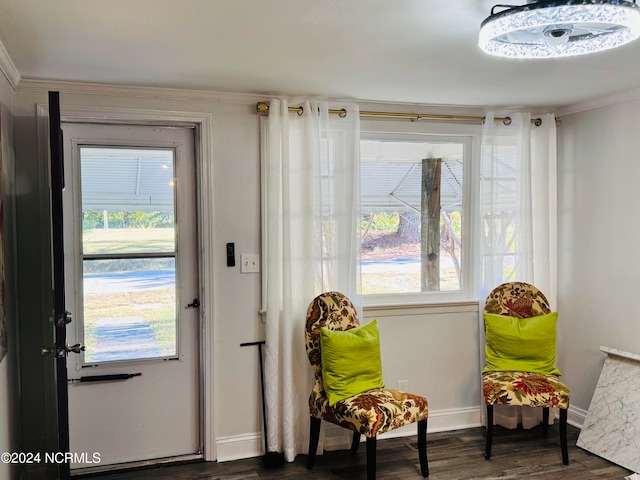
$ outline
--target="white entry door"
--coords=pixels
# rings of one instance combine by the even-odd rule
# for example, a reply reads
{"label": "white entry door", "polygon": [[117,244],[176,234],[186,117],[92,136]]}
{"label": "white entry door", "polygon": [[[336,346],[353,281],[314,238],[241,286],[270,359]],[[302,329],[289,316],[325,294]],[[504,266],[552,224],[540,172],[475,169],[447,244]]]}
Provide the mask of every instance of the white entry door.
{"label": "white entry door", "polygon": [[67,306],[73,311],[75,328],[69,328],[68,344],[80,343],[85,348],[74,362],[71,356],[68,365],[69,427],[72,470],[115,468],[134,464],[202,457],[202,436],[200,427],[198,289],[196,213],[195,209],[194,130],[189,128],[79,124],[63,124],[65,169],[65,259]]}

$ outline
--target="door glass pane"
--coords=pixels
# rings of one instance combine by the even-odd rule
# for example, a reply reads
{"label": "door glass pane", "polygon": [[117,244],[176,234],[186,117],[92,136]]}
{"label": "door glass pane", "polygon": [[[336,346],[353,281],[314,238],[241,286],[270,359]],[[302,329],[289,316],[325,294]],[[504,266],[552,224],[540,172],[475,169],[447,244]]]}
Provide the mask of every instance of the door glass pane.
{"label": "door glass pane", "polygon": [[84,260],[84,309],[85,361],[89,363],[117,360],[128,360],[172,356],[176,356],[175,263],[173,259],[142,259],[128,260]]}
{"label": "door glass pane", "polygon": [[170,252],[175,251],[174,220],[174,174],[172,150],[95,148],[81,147],[82,210],[83,220],[83,254]]}
{"label": "door glass pane", "polygon": [[175,357],[177,352],[176,282],[174,192],[174,151],[168,150],[80,147],[80,159],[82,204],[83,304],[85,363]]}

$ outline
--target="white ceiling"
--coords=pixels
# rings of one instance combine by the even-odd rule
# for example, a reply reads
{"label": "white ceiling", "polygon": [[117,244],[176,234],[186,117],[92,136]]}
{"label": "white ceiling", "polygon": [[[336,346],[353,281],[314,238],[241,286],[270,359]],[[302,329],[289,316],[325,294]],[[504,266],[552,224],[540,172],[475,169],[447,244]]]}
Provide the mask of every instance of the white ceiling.
{"label": "white ceiling", "polygon": [[489,56],[480,51],[476,43],[480,24],[497,0],[54,0],[0,0],[0,38],[22,79],[45,79],[263,94],[310,95],[324,98],[423,104],[504,107],[560,107],[640,88],[640,40],[618,49],[589,56],[547,60],[509,60]]}

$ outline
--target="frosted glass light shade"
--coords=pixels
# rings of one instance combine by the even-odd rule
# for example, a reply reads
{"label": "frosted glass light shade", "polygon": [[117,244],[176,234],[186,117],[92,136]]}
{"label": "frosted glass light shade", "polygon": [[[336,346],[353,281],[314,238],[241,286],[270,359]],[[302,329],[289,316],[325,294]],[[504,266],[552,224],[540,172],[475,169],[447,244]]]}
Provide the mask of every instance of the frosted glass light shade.
{"label": "frosted glass light shade", "polygon": [[563,1],[539,1],[520,6],[513,6],[503,11],[491,15],[482,22],[479,37],[479,47],[487,53],[498,56],[516,58],[552,58],[588,54],[617,47],[637,39],[640,35],[640,8],[633,2],[618,0],[567,0]]}

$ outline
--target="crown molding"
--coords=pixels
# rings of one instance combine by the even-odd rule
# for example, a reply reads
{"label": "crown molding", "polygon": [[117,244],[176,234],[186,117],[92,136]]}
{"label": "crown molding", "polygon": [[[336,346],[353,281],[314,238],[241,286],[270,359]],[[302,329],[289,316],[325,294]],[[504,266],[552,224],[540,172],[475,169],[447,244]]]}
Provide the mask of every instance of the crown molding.
{"label": "crown molding", "polygon": [[583,102],[567,106],[559,109],[557,115],[560,116],[564,116],[584,112],[591,110],[602,108],[640,99],[640,89],[634,89],[634,90],[606,96],[600,97]]}
{"label": "crown molding", "polygon": [[[310,97],[293,96],[269,94],[241,93],[156,87],[149,87],[83,82],[61,81],[30,78],[22,78],[17,92],[34,92],[41,93],[51,90],[59,91],[63,95],[85,95],[90,96],[169,100],[229,104],[255,105],[259,102],[268,102],[275,98],[288,98],[291,105],[296,104],[296,100],[304,100]],[[359,104],[361,109],[379,107],[416,113],[416,109],[421,110],[417,113],[453,114],[477,115],[482,116],[486,109],[476,107],[460,106],[428,105],[404,103],[382,102],[374,102],[356,99],[324,99],[335,105],[346,102]]]}
{"label": "crown molding", "polygon": [[[182,89],[165,87],[150,87],[84,82],[49,80],[34,78],[22,78],[18,90],[22,92],[45,92],[49,90],[55,90],[67,95],[112,96],[131,98],[156,99],[187,101],[195,101],[254,105],[260,102],[267,102],[275,98],[288,98],[292,106],[298,100],[305,100],[310,97],[297,95],[245,93]],[[321,98],[333,104],[338,104],[343,102],[358,103],[361,109],[377,107],[398,108],[413,112],[419,107],[423,107],[433,113],[450,113],[453,109],[458,114],[482,114],[486,109],[478,107],[416,104],[374,101],[370,101],[359,99],[331,99]]]}
{"label": "crown molding", "polygon": [[[297,104],[296,100],[302,101],[310,98],[309,96],[291,95],[268,93],[250,93],[184,89],[165,87],[155,87],[56,80],[49,80],[37,78],[22,78],[17,89],[18,92],[33,92],[42,93],[50,90],[54,90],[66,95],[84,95],[91,96],[186,101],[229,104],[255,105],[259,102],[268,102],[275,98],[287,98],[291,105]],[[339,98],[329,99],[322,97],[310,96],[322,100],[326,100],[332,105],[338,105],[342,103],[357,103],[361,110],[389,110],[397,112],[452,115],[462,115],[483,116],[487,110],[494,110],[497,115],[507,116],[515,112],[526,110],[534,112],[541,111],[546,113],[553,112],[554,108],[502,107],[498,108],[462,105],[423,104],[419,103],[380,101],[352,98]]]}
{"label": "crown molding", "polygon": [[21,81],[21,77],[19,72],[8,53],[3,43],[0,40],[0,69],[14,90],[16,90]]}
{"label": "crown molding", "polygon": [[156,99],[234,104],[255,105],[269,96],[246,93],[237,93],[157,87],[149,87],[81,82],[61,81],[23,78],[18,88],[19,92],[43,92],[51,90],[58,91],[62,94],[110,97],[108,96],[147,99]]}

